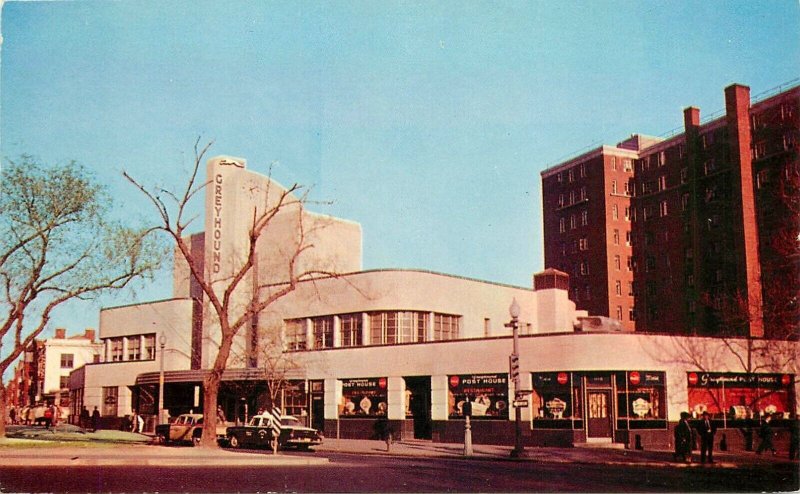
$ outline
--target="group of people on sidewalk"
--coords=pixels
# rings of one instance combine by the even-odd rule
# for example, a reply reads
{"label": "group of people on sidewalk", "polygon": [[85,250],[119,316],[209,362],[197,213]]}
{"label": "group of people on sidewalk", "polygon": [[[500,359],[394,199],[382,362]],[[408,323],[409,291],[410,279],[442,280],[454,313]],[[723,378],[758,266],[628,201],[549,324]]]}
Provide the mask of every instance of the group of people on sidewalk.
{"label": "group of people on sidewalk", "polygon": [[[674,457],[676,461],[691,462],[695,442],[693,432],[689,420],[691,416],[688,412],[681,412],[681,418],[674,431],[675,452]],[[713,464],[714,439],[717,427],[706,410],[704,411],[700,419],[694,426],[700,441],[700,462]],[[771,415],[767,415],[761,424],[758,433],[760,442],[756,451],[756,455],[768,450],[775,456],[777,452],[773,442],[774,432],[770,423],[772,419]],[[791,433],[789,459],[797,459],[798,454],[797,447],[797,424],[793,424]]]}

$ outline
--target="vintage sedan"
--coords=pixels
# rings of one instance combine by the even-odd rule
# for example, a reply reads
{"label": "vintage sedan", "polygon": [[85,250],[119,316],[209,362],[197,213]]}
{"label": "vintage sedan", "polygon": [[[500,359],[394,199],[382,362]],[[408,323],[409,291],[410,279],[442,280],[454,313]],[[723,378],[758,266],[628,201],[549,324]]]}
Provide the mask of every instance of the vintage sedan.
{"label": "vintage sedan", "polygon": [[[166,444],[172,442],[190,442],[194,445],[199,445],[201,436],[203,424],[203,415],[196,413],[187,413],[179,416],[174,420],[168,424],[157,425],[155,431],[155,435],[162,443]],[[218,419],[217,432],[217,440],[220,442],[224,441],[227,427],[224,418]]]}
{"label": "vintage sedan", "polygon": [[[244,447],[272,447],[274,438],[273,418],[270,414],[254,415],[247,424],[243,426],[228,427],[226,435],[228,444],[233,448]],[[323,437],[320,432],[312,428],[306,427],[296,418],[292,416],[281,416],[281,431],[278,441],[278,446],[281,450],[292,446],[302,450],[322,443]]]}

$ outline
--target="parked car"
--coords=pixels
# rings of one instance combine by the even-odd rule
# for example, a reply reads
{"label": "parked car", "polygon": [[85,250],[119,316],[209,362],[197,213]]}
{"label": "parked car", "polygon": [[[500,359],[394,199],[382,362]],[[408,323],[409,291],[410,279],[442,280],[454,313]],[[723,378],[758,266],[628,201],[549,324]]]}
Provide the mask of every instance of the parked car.
{"label": "parked car", "polygon": [[[173,421],[168,424],[161,424],[156,426],[155,435],[165,444],[172,442],[190,442],[195,445],[199,444],[202,433],[203,423],[203,414],[190,413],[180,415]],[[225,441],[227,425],[225,422],[218,419],[217,430],[217,437],[218,441]]]}
{"label": "parked car", "polygon": [[[274,439],[274,430],[272,426],[273,417],[269,414],[254,415],[246,425],[240,426],[228,427],[226,435],[228,444],[233,448],[244,447],[271,447]],[[322,444],[323,435],[315,429],[304,426],[295,416],[281,416],[281,432],[278,438],[278,449],[285,449],[289,447],[295,447],[299,449],[308,449],[313,446]]]}

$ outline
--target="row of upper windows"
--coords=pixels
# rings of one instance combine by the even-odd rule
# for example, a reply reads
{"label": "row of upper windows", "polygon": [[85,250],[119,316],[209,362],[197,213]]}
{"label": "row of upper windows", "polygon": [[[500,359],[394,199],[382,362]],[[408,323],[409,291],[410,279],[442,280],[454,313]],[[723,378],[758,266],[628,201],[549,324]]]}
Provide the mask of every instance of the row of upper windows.
{"label": "row of upper windows", "polygon": [[[567,183],[573,183],[579,178],[586,178],[588,175],[586,163],[581,163],[564,171],[558,172],[556,176],[558,183],[562,183],[566,180]],[[619,159],[615,156],[610,156],[611,168],[614,171],[618,171],[619,167],[625,172],[632,173],[634,169],[632,158],[623,158]]]}
{"label": "row of upper windows", "polygon": [[286,350],[296,350],[334,348],[334,335],[336,318],[339,323],[339,347],[412,343],[430,341],[441,341],[458,339],[461,325],[461,316],[447,314],[413,311],[383,311],[366,313],[366,317],[360,313],[324,316],[307,319],[286,320],[285,341]]}
{"label": "row of upper windows", "polygon": [[154,360],[156,357],[156,336],[154,332],[149,334],[131,335],[118,337],[106,338],[102,340],[105,345],[105,361],[108,362],[145,360]]}

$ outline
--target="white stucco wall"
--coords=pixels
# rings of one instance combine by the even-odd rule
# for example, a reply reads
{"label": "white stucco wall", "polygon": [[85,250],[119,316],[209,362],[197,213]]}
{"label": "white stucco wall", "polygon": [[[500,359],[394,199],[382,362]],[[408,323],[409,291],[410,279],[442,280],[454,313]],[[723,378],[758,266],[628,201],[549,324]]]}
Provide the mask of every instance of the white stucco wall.
{"label": "white stucco wall", "polygon": [[[60,388],[61,376],[68,376],[74,370],[86,364],[94,361],[95,355],[102,355],[102,345],[85,339],[57,339],[53,338],[45,341],[45,352],[44,393],[49,393],[58,392]],[[61,358],[62,354],[73,354],[73,363],[72,367],[66,368],[61,368]]]}

